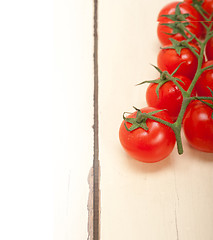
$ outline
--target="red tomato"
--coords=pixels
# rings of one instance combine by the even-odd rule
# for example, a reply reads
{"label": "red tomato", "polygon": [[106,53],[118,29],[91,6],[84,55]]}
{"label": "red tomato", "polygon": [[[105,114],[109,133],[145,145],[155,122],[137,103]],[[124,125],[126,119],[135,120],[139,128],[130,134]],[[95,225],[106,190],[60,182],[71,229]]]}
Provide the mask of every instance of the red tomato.
{"label": "red tomato", "polygon": [[[160,109],[167,109],[169,114],[174,121],[176,120],[180,110],[182,103],[183,99],[181,91],[178,88],[172,81],[168,81],[159,88],[159,97],[157,96],[156,89],[158,85],[157,83],[151,83],[148,87],[146,93],[146,98],[148,106],[154,107]],[[178,75],[173,76],[175,77],[181,80],[182,81],[178,81],[178,82],[183,89],[187,91],[191,83],[190,79],[184,76]],[[193,91],[192,96],[195,96],[195,91]]]}
{"label": "red tomato", "polygon": [[[209,69],[209,70],[204,71],[199,78],[196,84],[196,89],[198,96],[207,96],[212,97],[211,91],[207,88],[209,87],[213,92],[213,69]],[[213,60],[205,62],[202,66],[202,68],[209,67],[207,66],[213,65]]]}
{"label": "red tomato", "polygon": [[213,60],[213,36],[208,42],[206,46],[206,55],[208,60]]}
{"label": "red tomato", "polygon": [[[209,18],[213,11],[213,1],[211,0],[200,0],[200,2],[204,2],[202,4],[202,9],[207,13],[203,13],[205,14],[207,18]],[[193,2],[193,0],[183,0],[186,2],[190,4],[194,3]],[[203,36],[201,37],[205,37],[205,32],[206,32],[204,28],[203,32]],[[201,15],[201,20],[205,21],[205,20]],[[209,23],[207,22],[205,22],[208,27],[209,25]],[[212,29],[213,31],[213,26]],[[211,20],[213,20],[212,18]]]}
{"label": "red tomato", "polygon": [[[185,114],[183,121],[183,127],[185,135],[187,140],[191,145],[193,147],[201,151],[208,152],[213,152],[213,118],[212,120],[213,109],[207,105],[198,100],[191,102],[187,108]],[[211,101],[207,101],[212,104],[213,102]]]}
{"label": "red tomato", "polygon": [[[148,118],[146,122],[148,129],[149,130],[145,130],[141,128],[138,128],[132,131],[127,131],[124,125],[125,121],[123,121],[120,127],[119,134],[120,141],[123,147],[128,154],[135,159],[142,162],[150,163],[159,161],[167,157],[172,151],[174,147],[176,139],[173,130],[169,127],[161,123],[154,121]],[[167,121],[171,123],[172,121],[170,117],[167,112],[161,111],[152,115]],[[142,109],[141,108],[141,112],[147,113],[158,110],[156,108],[146,107]],[[136,118],[137,112],[134,112],[127,117],[129,118]],[[127,122],[126,123],[127,128],[130,128],[132,124]]]}
{"label": "red tomato", "polygon": [[[202,7],[209,15],[212,14],[213,10],[213,1],[211,0],[200,0],[203,1]],[[193,0],[184,0],[184,2],[191,3],[189,4],[193,3]]]}
{"label": "red tomato", "polygon": [[[159,52],[157,59],[158,67],[163,71],[168,71],[170,74],[181,64],[180,68],[178,69],[177,74],[185,76],[191,79],[192,80],[194,76],[197,69],[198,61],[196,56],[187,48],[183,48],[180,53],[180,55],[179,56],[175,49],[161,49]],[[198,49],[197,45],[192,44],[190,45],[194,47]],[[170,46],[168,45],[169,46],[164,46],[166,47]]]}
{"label": "red tomato", "polygon": [[[182,34],[178,33],[172,34],[173,33],[173,29],[168,26],[162,25],[162,23],[173,23],[180,24],[180,22],[184,23],[189,22],[189,23],[186,27],[190,32],[194,34],[199,38],[203,35],[203,27],[200,22],[201,18],[200,14],[189,4],[184,2],[179,5],[181,14],[190,14],[190,16],[186,17],[184,21],[182,21],[178,16],[176,21],[173,20],[163,16],[161,15],[174,15],[176,7],[180,2],[173,2],[168,4],[163,8],[162,8],[158,16],[158,19],[159,23],[157,29],[157,34],[160,41],[162,45],[166,45],[171,43],[169,39],[170,38],[172,38],[178,41],[182,41],[182,40],[186,39]],[[185,33],[187,37],[191,37],[189,33],[185,32]]]}

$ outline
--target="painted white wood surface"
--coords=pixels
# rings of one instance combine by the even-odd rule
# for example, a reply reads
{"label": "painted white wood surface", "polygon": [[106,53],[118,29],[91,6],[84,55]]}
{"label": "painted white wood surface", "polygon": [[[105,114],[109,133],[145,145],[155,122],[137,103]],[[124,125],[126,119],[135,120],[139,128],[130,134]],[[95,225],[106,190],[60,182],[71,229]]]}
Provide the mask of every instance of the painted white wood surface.
{"label": "painted white wood surface", "polygon": [[88,218],[87,209],[87,204],[89,189],[87,178],[93,159],[93,132],[92,128],[93,120],[93,2],[84,0],[72,1],[47,0],[29,1],[23,0],[1,1],[0,6],[1,31],[0,48],[0,110],[1,114],[0,123],[0,187],[1,191],[0,204],[0,239],[9,240],[17,239],[28,240],[78,240],[87,239],[87,222]]}
{"label": "painted white wood surface", "polygon": [[55,135],[56,156],[55,160],[55,231],[54,240],[68,240],[72,239],[78,240],[87,239],[88,235],[88,215],[87,206],[89,190],[88,179],[89,171],[93,163],[93,66],[93,2],[84,0],[72,1],[73,0],[65,1],[55,0],[54,29],[54,47],[55,53],[54,60],[54,71],[55,75],[54,88],[56,95],[54,99],[55,113],[54,117],[56,126]]}
{"label": "painted white wood surface", "polygon": [[179,157],[175,149],[169,157],[163,161],[150,165],[138,162],[128,157],[121,147],[118,138],[118,133],[123,111],[133,111],[132,106],[140,107],[146,106],[145,95],[146,86],[134,86],[139,82],[156,78],[157,74],[149,64],[156,64],[156,58],[160,45],[157,39],[156,30],[156,18],[159,11],[170,0],[157,0],[153,1],[137,0],[108,0],[99,2],[99,121],[101,180],[101,240],[139,240],[143,239],[150,240],[202,240],[213,240],[213,234],[212,226],[213,220],[213,154],[199,152],[189,147],[184,138],[184,154]]}

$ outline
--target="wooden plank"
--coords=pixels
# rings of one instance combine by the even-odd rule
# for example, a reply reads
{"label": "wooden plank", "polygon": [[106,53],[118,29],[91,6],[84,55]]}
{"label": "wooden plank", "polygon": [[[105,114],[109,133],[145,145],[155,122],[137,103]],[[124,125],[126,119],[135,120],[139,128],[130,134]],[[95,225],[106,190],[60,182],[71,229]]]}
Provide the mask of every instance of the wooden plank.
{"label": "wooden plank", "polygon": [[45,240],[66,240],[71,239],[80,240],[88,238],[88,196],[89,192],[88,175],[93,163],[93,89],[93,2],[84,0],[73,1],[47,0],[29,1],[23,0],[17,1],[1,2],[0,12],[1,24],[0,64],[1,68],[0,106],[1,112],[0,127],[1,131],[0,138],[0,157],[1,161],[0,174],[0,186],[1,190],[0,209],[1,213],[0,220],[1,226],[0,239]]}
{"label": "wooden plank", "polygon": [[199,152],[189,147],[184,138],[184,154],[180,157],[175,149],[169,157],[161,162],[149,165],[135,161],[126,155],[119,142],[118,133],[124,111],[133,111],[132,106],[141,107],[146,105],[145,96],[146,86],[134,86],[140,81],[154,79],[158,76],[149,63],[156,64],[156,58],[160,45],[157,39],[156,30],[156,22],[157,14],[163,6],[172,1],[164,0],[149,1],[141,0],[120,0],[114,1],[108,0],[100,1],[99,8],[99,123],[99,130],[101,177],[101,240],[116,239],[127,240],[131,239],[166,240],[187,240],[191,239],[196,240],[204,239],[209,240],[213,238],[212,226],[213,214],[213,154]]}
{"label": "wooden plank", "polygon": [[54,80],[55,100],[55,114],[56,134],[55,143],[56,147],[55,168],[55,233],[55,240],[64,239],[87,239],[89,234],[88,231],[88,200],[89,192],[88,177],[90,169],[93,165],[93,126],[94,122],[93,117],[93,95],[94,91],[93,56],[93,2],[84,0],[76,1],[65,1],[55,0],[55,30],[54,34],[55,44],[55,76]]}

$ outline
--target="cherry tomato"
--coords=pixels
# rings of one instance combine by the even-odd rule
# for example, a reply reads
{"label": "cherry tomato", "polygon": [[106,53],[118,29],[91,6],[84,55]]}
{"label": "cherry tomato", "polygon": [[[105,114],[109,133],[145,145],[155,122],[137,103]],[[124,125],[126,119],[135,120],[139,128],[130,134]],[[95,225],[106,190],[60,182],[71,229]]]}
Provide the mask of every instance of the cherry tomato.
{"label": "cherry tomato", "polygon": [[[209,70],[204,71],[199,78],[196,84],[196,89],[198,96],[207,96],[212,97],[211,90],[210,92],[209,87],[213,92],[213,69],[209,69]],[[202,66],[202,68],[209,67],[207,66],[213,65],[213,60],[205,62]]]}
{"label": "cherry tomato", "polygon": [[206,55],[208,60],[213,60],[213,36],[208,42],[206,46]]}
{"label": "cherry tomato", "polygon": [[[213,1],[211,0],[200,0],[200,2],[203,2],[201,6],[202,6],[202,8],[205,12],[204,11],[204,16],[205,14],[207,18],[209,18],[213,11]],[[208,27],[210,23],[210,22],[208,23],[201,15],[201,20],[206,22],[205,23]],[[193,3],[193,0],[184,0],[184,2],[191,4]],[[201,37],[205,37],[206,32],[204,28],[203,30],[203,36]],[[210,21],[213,20],[212,18]],[[213,26],[212,29],[210,30],[213,30]]]}
{"label": "cherry tomato", "polygon": [[[162,24],[174,23],[177,25],[189,23],[187,26],[185,26],[187,30],[194,34],[199,38],[203,35],[203,27],[199,21],[201,20],[201,16],[200,15],[190,4],[182,2],[183,3],[177,2],[172,2],[163,7],[159,13],[158,18],[159,23],[157,29],[157,34],[160,41],[162,45],[166,45],[171,43],[169,39],[170,38],[172,38],[178,41],[182,41],[182,40],[186,39],[186,37],[179,33],[177,33],[173,34],[173,29],[170,27]],[[184,19],[186,20],[180,20],[182,19],[178,16],[176,21],[175,19],[175,21],[166,17],[161,15],[174,15],[177,4],[179,4],[181,14],[188,14],[190,15]],[[187,37],[191,37],[191,35],[185,31],[185,33]]]}
{"label": "cherry tomato", "polygon": [[[165,83],[159,88],[159,97],[157,96],[156,89],[158,85],[157,83],[151,83],[148,87],[146,93],[146,98],[148,106],[149,106],[161,109],[167,109],[168,113],[171,117],[174,122],[176,120],[180,110],[183,99],[181,91],[178,88],[172,81],[169,81]],[[187,91],[191,83],[190,79],[184,76],[178,75],[173,76],[175,77],[181,80],[182,81],[177,81],[183,89]],[[193,91],[192,96],[195,96],[195,91]]]}
{"label": "cherry tomato", "polygon": [[[183,127],[185,135],[187,140],[190,144],[193,147],[201,151],[208,152],[213,152],[213,118],[212,120],[213,109],[209,106],[198,100],[191,102],[187,108],[185,114],[183,121]],[[213,102],[211,101],[206,101],[212,104]]]}
{"label": "cherry tomato", "polygon": [[[174,147],[176,139],[175,140],[175,135],[171,128],[161,123],[154,121],[148,118],[146,122],[148,129],[147,131],[142,128],[138,128],[128,132],[124,125],[125,121],[123,121],[120,127],[119,134],[120,141],[123,147],[128,154],[135,159],[142,162],[150,163],[159,161],[167,157],[172,151]],[[170,117],[166,111],[161,111],[152,115],[160,118],[169,122],[173,122]],[[148,113],[157,110],[157,109],[149,107],[141,108],[141,112]],[[136,118],[137,112],[133,112],[135,113],[130,114],[127,118]],[[126,124],[127,128],[129,128],[133,125],[127,121]]]}
{"label": "cherry tomato", "polygon": [[[202,8],[209,14],[207,15],[211,15],[213,11],[213,1],[211,0],[200,0],[203,1]],[[184,2],[186,2],[190,4],[193,3],[193,0],[184,0]]]}
{"label": "cherry tomato", "polygon": [[[177,53],[175,49],[161,49],[159,52],[157,59],[157,63],[159,68],[163,71],[168,71],[170,74],[181,64],[180,68],[178,69],[177,74],[185,76],[191,79],[192,80],[194,76],[197,69],[198,61],[196,56],[192,53],[190,49],[186,48],[183,48],[180,53],[180,55]],[[197,45],[192,44],[190,45],[197,49],[197,53],[199,50]],[[164,46],[166,47],[170,46],[169,44],[168,46]]]}

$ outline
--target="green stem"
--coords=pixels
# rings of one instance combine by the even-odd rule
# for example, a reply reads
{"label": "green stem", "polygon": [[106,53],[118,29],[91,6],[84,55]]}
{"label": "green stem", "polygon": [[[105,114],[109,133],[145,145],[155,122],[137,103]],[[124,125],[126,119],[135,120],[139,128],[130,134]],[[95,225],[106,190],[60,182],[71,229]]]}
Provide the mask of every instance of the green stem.
{"label": "green stem", "polygon": [[181,107],[181,109],[179,113],[178,117],[175,123],[174,124],[173,130],[175,134],[177,142],[177,145],[178,153],[181,154],[183,153],[183,149],[181,135],[181,128],[184,115],[187,107],[191,100],[192,99],[188,98],[183,97],[183,101]]}
{"label": "green stem", "polygon": [[[203,71],[202,68],[203,59],[205,47],[208,40],[208,38],[207,36],[203,43],[202,41],[200,44],[201,50],[200,48],[200,53],[198,57],[198,63],[197,70],[190,86],[188,89],[187,93],[188,97],[182,94],[183,96],[183,100],[179,114],[177,119],[174,125],[173,129],[175,133],[177,142],[178,152],[180,154],[184,153],[183,152],[182,142],[181,137],[181,126],[186,109],[190,102],[191,101],[197,99],[213,99],[210,97],[189,97],[190,96],[199,77]],[[210,27],[207,32],[207,35],[210,30]]]}
{"label": "green stem", "polygon": [[207,97],[201,96],[203,97],[196,96],[198,97],[192,97],[188,98],[190,101],[195,100],[209,100],[213,101],[213,97]]}
{"label": "green stem", "polygon": [[207,70],[213,69],[213,65],[210,65],[204,68],[203,67],[201,71],[202,73]]}
{"label": "green stem", "polygon": [[152,115],[150,115],[146,113],[142,113],[142,116],[146,117],[153,120],[161,123],[168,126],[168,127],[173,128],[173,124],[162,119],[154,116]]}
{"label": "green stem", "polygon": [[[140,122],[143,117],[145,117],[161,123],[169,127],[173,130],[174,133],[176,138],[177,144],[178,153],[181,154],[183,153],[183,148],[181,136],[181,131],[182,123],[186,109],[189,104],[192,100],[213,100],[213,97],[190,97],[193,90],[199,77],[205,70],[212,69],[212,65],[202,69],[205,47],[209,39],[212,37],[213,33],[211,29],[213,25],[213,21],[210,25],[206,25],[206,35],[205,40],[201,41],[193,34],[187,29],[186,28],[183,30],[190,34],[197,42],[200,46],[200,52],[198,53],[197,54],[196,50],[187,43],[186,47],[187,47],[194,53],[198,60],[198,64],[196,72],[192,81],[187,91],[186,91],[181,87],[176,78],[169,74],[164,72],[160,72],[163,75],[160,77],[168,78],[178,87],[181,92],[183,99],[180,111],[178,115],[177,120],[173,123],[168,122],[152,115],[146,113],[142,113],[138,117],[137,122]],[[156,68],[159,72],[160,71],[160,70]],[[206,17],[204,19],[208,20]],[[182,24],[180,27],[182,28]]]}
{"label": "green stem", "polygon": [[190,96],[193,90],[196,83],[202,72],[202,67],[204,52],[205,47],[205,43],[203,43],[205,42],[201,43],[200,55],[198,59],[198,64],[196,72],[194,77],[187,92],[188,92],[188,96]]}
{"label": "green stem", "polygon": [[[190,49],[195,55],[198,59],[198,64],[196,72],[188,90],[183,92],[182,88],[179,88],[182,94],[183,98],[183,100],[179,114],[175,123],[170,126],[174,132],[176,137],[177,143],[178,153],[181,154],[183,153],[183,149],[181,135],[181,127],[184,115],[187,107],[192,100],[198,99],[209,100],[207,99],[212,100],[212,97],[190,97],[191,94],[193,90],[198,79],[204,70],[210,69],[212,67],[210,66],[208,67],[203,70],[202,67],[203,59],[205,48],[206,45],[211,36],[211,30],[212,26],[212,22],[207,29],[206,37],[202,43],[194,34],[193,34],[187,29],[185,29],[192,37],[196,39],[196,40],[200,45],[200,51],[199,55],[190,45],[189,47]],[[176,85],[179,87],[177,84]]]}
{"label": "green stem", "polygon": [[194,47],[192,47],[187,41],[186,45],[187,49],[188,47],[192,53],[198,58],[200,57],[200,56],[197,51],[196,51]]}
{"label": "green stem", "polygon": [[198,63],[197,70],[190,86],[187,91],[190,97],[192,90],[193,90],[196,83],[198,79],[202,73],[205,69],[211,68],[211,66],[208,67],[203,70],[202,68],[203,60],[204,55],[205,47],[207,43],[210,38],[209,34],[211,31],[211,25],[210,25],[207,30],[206,38],[205,38],[203,42],[200,42],[200,53],[198,59]]}
{"label": "green stem", "polygon": [[[205,40],[203,42],[199,41],[200,45],[200,54],[198,54],[195,50],[190,48],[193,53],[195,54],[198,59],[198,63],[197,70],[188,90],[186,91],[182,88],[173,76],[169,76],[171,79],[181,91],[183,98],[183,100],[179,114],[175,123],[170,123],[159,118],[153,116],[149,116],[147,117],[151,119],[166,125],[170,127],[173,131],[175,135],[177,143],[177,149],[179,154],[183,154],[183,148],[181,136],[181,128],[184,115],[187,107],[192,100],[199,99],[204,99],[202,100],[208,99],[212,100],[212,97],[190,97],[191,94],[198,79],[203,71],[202,67],[204,52],[206,44],[209,39],[208,35],[210,31],[210,26],[207,31],[207,35]],[[207,67],[208,70],[211,67]],[[145,112],[144,114],[143,112],[144,116],[146,116]],[[197,40],[196,36],[195,39]]]}
{"label": "green stem", "polygon": [[[200,38],[197,38],[197,36],[189,31],[186,27],[185,30],[188,34],[189,33],[199,44],[203,43],[198,39]],[[197,55],[197,54],[198,53],[194,54]]]}
{"label": "green stem", "polygon": [[195,5],[194,7],[201,15],[204,19],[206,21],[210,21],[211,19],[211,15],[209,19],[205,14],[204,14],[202,10],[199,6]]}
{"label": "green stem", "polygon": [[[181,92],[183,97],[183,101],[181,107],[181,109],[178,116],[176,121],[171,127],[173,130],[175,134],[177,142],[178,153],[181,154],[183,153],[183,149],[181,135],[181,127],[183,119],[186,109],[190,102],[191,101],[197,99],[203,99],[203,100],[207,99],[212,100],[212,97],[189,97],[191,94],[198,79],[203,71],[202,67],[204,52],[206,44],[210,38],[209,35],[212,26],[210,25],[208,29],[207,30],[207,34],[205,40],[202,42],[195,36],[192,34],[191,35],[197,40],[200,45],[200,54],[197,53],[195,54],[195,50],[190,48],[192,52],[197,56],[198,60],[198,64],[196,72],[191,84],[187,91],[188,92],[184,91],[184,94],[181,88],[179,88]],[[211,66],[210,66],[205,69],[207,69],[211,68]]]}
{"label": "green stem", "polygon": [[185,96],[187,92],[188,91],[185,91],[177,81],[177,78],[173,77],[172,75],[168,74],[169,80],[171,80],[178,88],[181,92],[183,96]]}
{"label": "green stem", "polygon": [[[183,154],[183,148],[181,136],[181,124],[171,123],[161,119],[152,115],[151,116],[146,113],[142,113],[142,114],[144,117],[148,117],[148,118],[161,123],[171,128],[173,131],[175,135],[177,143],[177,147],[178,151],[179,154]],[[184,112],[183,113],[184,115]]]}
{"label": "green stem", "polygon": [[173,128],[173,132],[174,131],[177,143],[177,148],[179,155],[183,154],[183,147],[181,135],[181,128],[177,127],[179,128]]}

